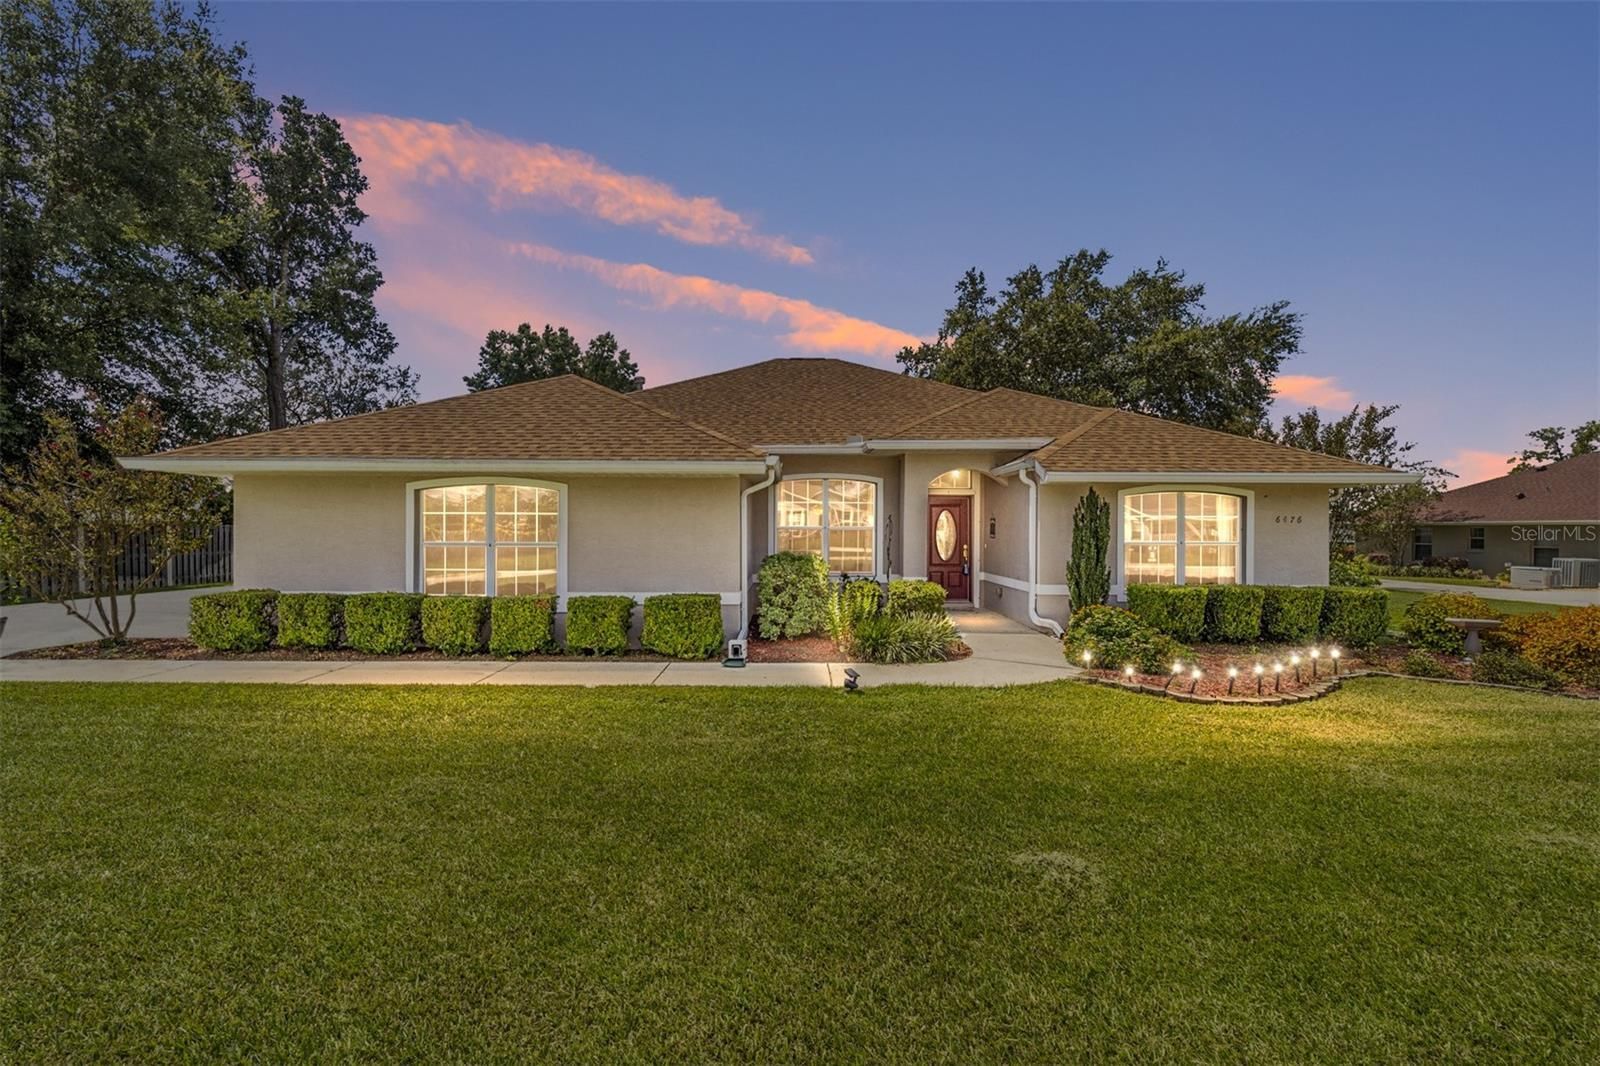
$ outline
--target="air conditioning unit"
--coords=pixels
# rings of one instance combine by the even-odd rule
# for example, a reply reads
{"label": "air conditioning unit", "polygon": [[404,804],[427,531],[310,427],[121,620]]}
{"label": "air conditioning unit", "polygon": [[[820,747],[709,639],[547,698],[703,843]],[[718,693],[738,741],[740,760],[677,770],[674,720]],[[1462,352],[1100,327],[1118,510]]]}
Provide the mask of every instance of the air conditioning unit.
{"label": "air conditioning unit", "polygon": [[1509,570],[1511,587],[1517,589],[1548,589],[1556,587],[1560,572],[1554,567],[1511,566]]}
{"label": "air conditioning unit", "polygon": [[1592,588],[1600,586],[1600,559],[1559,557],[1553,561],[1559,573],[1559,586],[1565,588]]}

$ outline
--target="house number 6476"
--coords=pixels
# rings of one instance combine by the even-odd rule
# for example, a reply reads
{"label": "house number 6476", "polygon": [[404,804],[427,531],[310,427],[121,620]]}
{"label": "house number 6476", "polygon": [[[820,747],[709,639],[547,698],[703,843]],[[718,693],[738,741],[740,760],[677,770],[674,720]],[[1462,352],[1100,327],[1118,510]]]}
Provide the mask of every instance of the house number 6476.
{"label": "house number 6476", "polygon": [[1275,524],[1299,524],[1303,522],[1303,516],[1298,514],[1292,515],[1281,515],[1275,516],[1274,520]]}

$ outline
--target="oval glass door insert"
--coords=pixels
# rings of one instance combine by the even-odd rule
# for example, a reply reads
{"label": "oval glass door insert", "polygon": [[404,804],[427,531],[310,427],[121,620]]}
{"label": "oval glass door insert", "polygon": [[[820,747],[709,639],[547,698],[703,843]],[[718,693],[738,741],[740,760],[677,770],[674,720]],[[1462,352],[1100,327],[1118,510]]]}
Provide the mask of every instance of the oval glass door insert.
{"label": "oval glass door insert", "polygon": [[935,547],[941,561],[951,561],[956,548],[956,523],[950,510],[944,509],[938,515],[935,525]]}

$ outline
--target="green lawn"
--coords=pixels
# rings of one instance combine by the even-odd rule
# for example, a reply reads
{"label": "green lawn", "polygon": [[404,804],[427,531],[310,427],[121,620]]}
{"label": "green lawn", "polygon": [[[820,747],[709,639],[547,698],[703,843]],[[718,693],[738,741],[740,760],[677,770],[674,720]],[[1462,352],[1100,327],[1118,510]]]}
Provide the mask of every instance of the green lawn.
{"label": "green lawn", "polygon": [[851,1060],[1596,1061],[1600,1047],[1600,705],[1536,695],[1367,678],[1324,701],[1276,710],[1192,706],[1069,683],[1013,690],[598,690],[15,684],[1,687],[0,1062],[100,1059],[511,1061]]}
{"label": "green lawn", "polygon": [[[1402,620],[1406,607],[1425,596],[1457,592],[1471,593],[1471,589],[1457,589],[1441,588],[1437,594],[1413,590],[1388,589],[1388,607],[1391,625],[1398,626]],[[1568,609],[1565,605],[1525,601],[1493,599],[1488,601],[1503,613],[1512,615],[1539,613],[1551,613]]]}

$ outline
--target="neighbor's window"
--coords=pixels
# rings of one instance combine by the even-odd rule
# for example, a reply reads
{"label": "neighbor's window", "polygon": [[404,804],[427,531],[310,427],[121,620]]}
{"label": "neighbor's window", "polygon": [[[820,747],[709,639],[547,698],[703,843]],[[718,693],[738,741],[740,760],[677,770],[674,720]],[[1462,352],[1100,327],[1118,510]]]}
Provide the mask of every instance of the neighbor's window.
{"label": "neighbor's window", "polygon": [[1486,531],[1485,527],[1469,527],[1469,544],[1468,549],[1471,551],[1481,551],[1485,550],[1486,544]]}
{"label": "neighbor's window", "polygon": [[1414,531],[1412,546],[1413,561],[1420,562],[1432,556],[1433,552],[1432,533],[1431,528],[1423,527]]}
{"label": "neighbor's window", "polygon": [[423,591],[431,595],[552,595],[556,594],[559,526],[559,492],[554,488],[501,484],[476,484],[423,489],[419,494]]}
{"label": "neighbor's window", "polygon": [[971,473],[970,469],[957,469],[945,472],[930,481],[929,489],[962,490],[972,488]]}
{"label": "neighbor's window", "polygon": [[1242,579],[1240,562],[1242,499],[1232,495],[1198,492],[1151,492],[1130,494],[1124,498],[1123,569],[1126,584],[1236,584]]}
{"label": "neighbor's window", "polygon": [[776,546],[778,550],[818,555],[826,561],[830,570],[835,573],[876,574],[876,483],[864,480],[837,478],[797,478],[780,481],[776,506]]}

